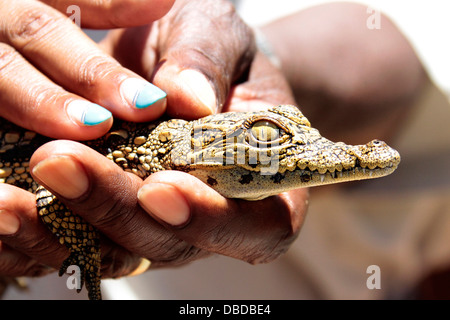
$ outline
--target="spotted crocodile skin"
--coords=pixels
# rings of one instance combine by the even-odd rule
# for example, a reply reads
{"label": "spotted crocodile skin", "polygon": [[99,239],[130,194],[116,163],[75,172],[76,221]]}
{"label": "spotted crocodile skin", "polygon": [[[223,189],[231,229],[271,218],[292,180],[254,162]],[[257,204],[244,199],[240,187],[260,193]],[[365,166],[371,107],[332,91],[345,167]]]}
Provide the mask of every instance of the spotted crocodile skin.
{"label": "spotted crocodile skin", "polygon": [[[382,141],[374,140],[364,145],[351,146],[341,142],[333,142],[321,136],[318,130],[313,128],[296,106],[283,105],[259,112],[225,113],[213,115],[193,121],[171,120],[148,123],[117,122],[108,134],[99,139],[84,143],[101,153],[125,170],[144,178],[155,172],[165,170],[182,170],[197,177],[226,197],[256,200],[297,188],[307,187],[380,177],[390,174],[396,169],[400,161],[400,154]],[[8,183],[36,193],[39,217],[70,251],[70,257],[61,265],[60,276],[71,264],[80,267],[82,280],[86,285],[90,299],[101,299],[100,285],[101,273],[99,235],[95,228],[76,215],[47,190],[35,182],[29,172],[29,160],[33,152],[49,139],[0,119],[0,183]]]}

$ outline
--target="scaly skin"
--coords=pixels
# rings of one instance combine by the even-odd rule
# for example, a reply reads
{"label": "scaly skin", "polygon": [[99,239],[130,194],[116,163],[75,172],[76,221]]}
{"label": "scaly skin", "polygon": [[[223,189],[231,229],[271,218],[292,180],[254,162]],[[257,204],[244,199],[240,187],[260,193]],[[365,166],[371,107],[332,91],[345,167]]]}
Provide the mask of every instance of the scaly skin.
{"label": "scaly skin", "polygon": [[[364,145],[353,146],[340,142],[335,143],[321,136],[317,129],[313,128],[297,107],[284,105],[258,112],[217,114],[193,121],[175,120],[142,124],[117,122],[109,133],[100,139],[84,142],[89,146],[106,156],[124,169],[144,178],[155,172],[165,170],[182,170],[197,177],[226,197],[256,200],[297,188],[316,186],[355,180],[368,179],[388,175],[396,169],[400,161],[400,154],[382,141],[374,140]],[[61,266],[60,275],[66,272],[68,266],[74,264],[80,267],[82,279],[86,284],[90,299],[101,299],[100,284],[100,249],[98,232],[81,218],[73,213],[52,194],[33,180],[29,173],[28,162],[33,152],[49,139],[18,127],[0,118],[0,182],[12,184],[36,193],[38,211],[42,220],[70,251],[70,256]]]}

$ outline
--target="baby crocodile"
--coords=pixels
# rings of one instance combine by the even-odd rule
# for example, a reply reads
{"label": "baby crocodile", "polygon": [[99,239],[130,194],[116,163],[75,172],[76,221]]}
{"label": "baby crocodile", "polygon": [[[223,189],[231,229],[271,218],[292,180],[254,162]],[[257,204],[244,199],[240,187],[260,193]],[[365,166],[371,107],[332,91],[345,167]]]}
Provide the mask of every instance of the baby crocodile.
{"label": "baby crocodile", "polygon": [[[351,146],[341,142],[335,143],[321,136],[318,130],[313,128],[296,106],[282,105],[264,111],[214,114],[194,121],[172,120],[147,123],[116,122],[110,132],[101,138],[84,143],[107,157],[125,170],[144,178],[155,172],[163,170],[182,170],[197,177],[226,197],[257,200],[292,189],[385,176],[393,172],[400,162],[400,154],[382,141],[374,140],[364,145]],[[35,182],[29,173],[29,159],[35,150],[50,139],[16,126],[0,118],[0,182],[18,186],[36,194],[39,217],[70,251],[70,257],[62,264],[59,274],[63,274],[71,264],[80,267],[81,279],[86,285],[90,299],[101,299],[100,284],[100,252],[99,235],[95,228],[76,215],[47,190]]]}

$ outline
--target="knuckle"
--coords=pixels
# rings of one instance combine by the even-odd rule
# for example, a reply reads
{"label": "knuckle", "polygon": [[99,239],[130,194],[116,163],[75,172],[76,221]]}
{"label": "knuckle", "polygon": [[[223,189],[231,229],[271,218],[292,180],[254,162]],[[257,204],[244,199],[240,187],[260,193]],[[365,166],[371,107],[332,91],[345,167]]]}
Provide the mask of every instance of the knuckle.
{"label": "knuckle", "polygon": [[23,276],[34,277],[40,277],[48,274],[55,271],[53,268],[40,264],[33,260],[26,266]]}
{"label": "knuckle", "polygon": [[46,267],[24,254],[20,253],[9,247],[0,241],[0,285],[2,280],[7,280],[6,278],[10,277],[25,276],[33,276],[31,277],[40,276],[46,274],[51,269],[48,267]]}
{"label": "knuckle", "polygon": [[23,257],[23,258],[14,260],[4,261],[0,260],[0,274],[4,275],[0,277],[0,284],[2,279],[14,283],[14,279],[6,279],[12,277],[29,276],[27,277],[37,277],[42,276],[48,273],[49,268],[42,265],[33,260]]}
{"label": "knuckle", "polygon": [[37,42],[43,38],[55,33],[56,29],[60,28],[62,22],[66,20],[64,16],[61,16],[47,12],[38,7],[32,6],[34,7],[27,8],[21,11],[14,20],[9,31],[8,37],[15,48],[24,48]]}
{"label": "knuckle", "polygon": [[34,91],[32,86],[27,92],[30,98],[34,103],[30,107],[30,112],[33,108],[38,114],[39,110],[43,110],[43,106],[47,104],[56,104],[57,101],[64,92],[61,88],[53,86],[45,86],[39,85],[39,88],[34,87]]}
{"label": "knuckle", "polygon": [[102,257],[102,265],[101,267],[102,277],[115,278],[125,276],[131,273],[138,266],[140,261],[140,257],[120,247],[115,247],[115,248],[106,253],[104,257]]}
{"label": "knuckle", "polygon": [[207,255],[206,252],[201,249],[191,245],[185,245],[183,250],[179,250],[172,255],[172,259],[171,260],[174,265],[181,265],[198,259],[203,256]]}
{"label": "knuckle", "polygon": [[208,233],[207,237],[209,241],[208,245],[213,252],[233,257],[240,260],[245,261],[251,264],[255,264],[266,263],[274,260],[286,251],[294,239],[290,231],[277,231],[273,230],[270,234],[265,233],[265,237],[257,234],[249,236],[249,233],[245,232],[229,232],[228,227],[220,226]]}
{"label": "knuckle", "polygon": [[95,90],[96,85],[103,79],[107,78],[110,74],[118,70],[120,67],[118,63],[110,57],[104,54],[98,52],[94,52],[85,58],[81,60],[76,68],[78,70],[77,77],[78,86],[88,90]]}
{"label": "knuckle", "polygon": [[[171,233],[164,228],[155,227],[150,237],[140,237],[135,235],[140,233],[141,227],[137,225],[136,215],[140,212],[138,209],[130,211],[130,207],[125,203],[119,200],[112,202],[110,197],[104,201],[95,201],[95,205],[83,210],[89,213],[93,211],[97,213],[94,221],[89,221],[100,230],[116,230],[114,237],[112,239],[117,237],[123,240],[126,235],[134,234],[132,243],[127,240],[128,243],[127,248],[133,252],[148,258],[153,262],[157,261],[165,264],[178,265],[192,261],[203,255],[203,250],[187,243],[181,239],[177,238],[175,234]],[[108,272],[112,274],[117,274],[126,269],[127,265],[116,264],[111,266],[111,268]],[[120,230],[117,230],[117,226],[120,226]]]}
{"label": "knuckle", "polygon": [[17,52],[13,48],[6,44],[2,43],[0,43],[0,71],[4,69],[8,66],[14,61],[17,56]]}
{"label": "knuckle", "polygon": [[36,115],[36,118],[28,117],[24,117],[22,120],[23,125],[26,125],[26,127],[38,132],[42,130],[42,124],[41,120],[45,119],[45,114],[41,111],[48,109],[48,106],[53,106],[61,105],[62,101],[67,97],[67,94],[62,88],[54,86],[49,86],[42,83],[37,82],[32,85],[24,89],[25,93],[22,98],[24,102],[23,103],[27,105],[27,113]]}
{"label": "knuckle", "polygon": [[158,245],[152,244],[152,249],[148,253],[148,258],[152,261],[156,261],[164,264],[173,266],[182,265],[187,263],[198,259],[203,256],[207,255],[207,252],[199,248],[185,242],[186,241],[181,240],[174,235],[171,235],[168,239],[164,239],[159,241],[154,241],[154,243],[158,243]]}
{"label": "knuckle", "polygon": [[67,253],[66,248],[59,246],[54,240],[47,237],[51,235],[46,235],[46,238],[37,238],[35,234],[30,233],[16,238],[15,240],[18,250],[25,253],[29,256],[36,259],[47,262],[56,263],[63,260]]}
{"label": "knuckle", "polygon": [[288,230],[284,231],[280,231],[279,233],[275,233],[271,241],[267,241],[261,244],[261,250],[253,252],[255,253],[247,259],[247,262],[254,264],[267,263],[273,261],[286,252],[297,237],[297,233],[293,233]]}
{"label": "knuckle", "polygon": [[24,272],[24,267],[23,267],[26,262],[24,259],[18,259],[14,260],[10,259],[0,259],[0,274],[6,276],[15,276],[22,275]]}
{"label": "knuckle", "polygon": [[15,50],[15,49],[8,45],[3,43],[0,43],[0,72],[1,72],[5,70],[11,65],[12,65],[18,56],[18,54]]}
{"label": "knuckle", "polygon": [[207,238],[209,239],[209,245],[212,249],[216,253],[228,255],[232,255],[243,260],[247,261],[247,256],[255,250],[254,244],[252,244],[252,248],[247,248],[249,244],[248,242],[247,235],[242,232],[229,232],[230,230],[225,226],[219,226],[207,234]]}

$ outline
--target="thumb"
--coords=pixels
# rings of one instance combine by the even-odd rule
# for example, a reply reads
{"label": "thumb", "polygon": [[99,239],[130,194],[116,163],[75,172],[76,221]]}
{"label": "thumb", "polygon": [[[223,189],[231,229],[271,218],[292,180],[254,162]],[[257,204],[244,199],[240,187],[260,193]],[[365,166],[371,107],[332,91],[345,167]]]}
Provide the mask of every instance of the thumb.
{"label": "thumb", "polygon": [[153,77],[153,82],[168,94],[168,114],[174,117],[179,117],[191,119],[208,115],[220,111],[226,102],[231,86],[248,68],[255,53],[255,47],[251,30],[237,15],[232,5],[224,1],[203,1],[200,6],[194,1],[176,3],[172,11],[165,17],[159,21],[160,39],[159,46],[160,63],[155,70]]}
{"label": "thumb", "polygon": [[232,257],[252,263],[258,263],[271,261],[285,251],[296,237],[302,223],[306,209],[305,202],[307,195],[306,189],[295,190],[289,195],[276,196],[257,201],[248,201],[225,198],[213,189],[196,178],[184,172],[172,171],[165,171],[155,173],[148,177],[138,192],[138,200],[143,209],[180,239],[200,249]]}

